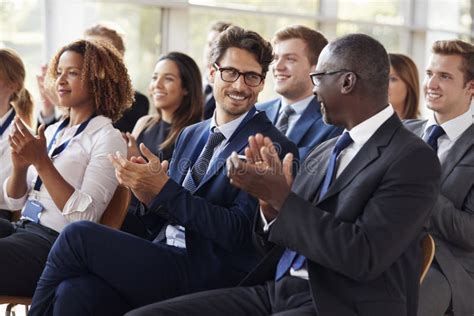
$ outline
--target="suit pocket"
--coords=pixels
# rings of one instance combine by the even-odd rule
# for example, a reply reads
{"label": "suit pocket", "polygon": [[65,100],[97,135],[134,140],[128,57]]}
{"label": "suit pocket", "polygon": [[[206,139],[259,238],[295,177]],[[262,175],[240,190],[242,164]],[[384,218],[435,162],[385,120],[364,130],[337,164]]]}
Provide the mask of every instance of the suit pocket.
{"label": "suit pocket", "polygon": [[362,302],[356,303],[357,315],[362,316],[372,316],[376,315],[393,316],[399,316],[407,314],[407,309],[406,304],[402,302],[386,301],[372,301],[368,302]]}

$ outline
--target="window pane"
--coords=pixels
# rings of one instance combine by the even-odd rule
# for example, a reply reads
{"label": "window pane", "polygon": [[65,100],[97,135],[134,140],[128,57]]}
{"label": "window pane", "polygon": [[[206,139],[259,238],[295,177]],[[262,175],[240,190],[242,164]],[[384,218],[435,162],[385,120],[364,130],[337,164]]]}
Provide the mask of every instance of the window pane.
{"label": "window pane", "polygon": [[147,87],[153,71],[154,64],[161,50],[161,8],[153,5],[149,5],[97,2],[87,2],[85,6],[85,24],[86,28],[100,22],[111,22],[119,27],[124,34],[125,45],[126,49],[125,56],[125,61],[135,88],[139,91],[147,95]]}
{"label": "window pane", "polygon": [[443,1],[435,0],[428,0],[427,8],[428,16],[428,27],[438,29],[448,30],[458,32],[464,32],[469,33],[471,28],[472,20],[470,14],[470,0],[447,0]]}
{"label": "window pane", "polygon": [[376,26],[359,24],[347,23],[338,23],[337,28],[337,35],[340,36],[345,35],[351,33],[363,33],[371,36],[375,38],[381,42],[385,47],[388,52],[401,52],[402,49],[401,44],[401,38],[405,32],[399,29],[394,28],[389,26]]}
{"label": "window pane", "polygon": [[15,50],[20,56],[25,64],[26,72],[26,88],[33,94],[36,100],[38,95],[35,76],[39,70],[42,60],[43,43],[44,39],[42,28],[41,0],[4,0],[0,2],[0,47],[7,47]]}
{"label": "window pane", "polygon": [[236,9],[240,9],[256,11],[273,12],[286,13],[315,14],[318,12],[319,4],[319,0],[292,0],[290,6],[290,1],[286,0],[211,0],[188,0],[192,4],[209,5],[229,8]]}
{"label": "window pane", "polygon": [[379,23],[386,23],[400,25],[406,23],[403,12],[406,12],[409,1],[391,0],[375,1],[377,0],[343,0],[338,2],[338,18],[359,21],[365,21]]}

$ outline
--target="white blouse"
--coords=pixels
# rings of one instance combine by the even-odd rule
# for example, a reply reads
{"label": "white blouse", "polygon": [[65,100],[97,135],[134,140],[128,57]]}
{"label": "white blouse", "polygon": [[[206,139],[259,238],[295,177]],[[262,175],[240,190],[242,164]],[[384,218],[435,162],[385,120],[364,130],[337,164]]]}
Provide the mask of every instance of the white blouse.
{"label": "white blouse", "polygon": [[[127,151],[125,142],[118,130],[113,127],[110,119],[103,116],[96,116],[89,123],[84,131],[71,140],[65,150],[53,159],[54,165],[62,176],[75,190],[66,203],[62,212],[57,207],[43,184],[38,192],[33,189],[37,176],[35,168],[31,166],[28,171],[27,180],[28,188],[27,192],[22,198],[14,199],[7,195],[5,180],[3,187],[3,194],[9,209],[22,209],[28,199],[37,200],[44,207],[40,219],[40,224],[60,232],[70,222],[81,220],[88,220],[98,222],[112,197],[118,183],[115,177],[115,170],[106,156],[119,152],[125,157]],[[79,125],[75,125],[60,132],[55,143],[59,145],[74,135]],[[46,129],[45,134],[48,144],[61,122],[59,122]]]}
{"label": "white blouse", "polygon": [[[12,167],[11,154],[10,148],[8,140],[8,135],[10,135],[13,121],[0,137],[0,183],[3,183],[7,177],[9,177],[12,171]],[[3,194],[0,194],[0,209],[6,210],[10,208],[5,201]],[[4,116],[0,118],[0,124],[3,125],[13,110],[14,109],[10,109]]]}

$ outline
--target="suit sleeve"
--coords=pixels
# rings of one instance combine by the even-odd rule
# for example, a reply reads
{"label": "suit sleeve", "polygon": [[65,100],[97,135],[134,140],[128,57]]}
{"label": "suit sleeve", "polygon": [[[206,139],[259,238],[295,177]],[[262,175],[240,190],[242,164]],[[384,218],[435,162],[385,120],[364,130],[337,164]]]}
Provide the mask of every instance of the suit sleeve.
{"label": "suit sleeve", "polygon": [[[370,192],[365,192],[368,197],[354,220],[346,221],[305,200],[292,192],[285,202],[276,221],[272,226],[269,239],[275,243],[294,250],[305,256],[311,261],[338,272],[358,282],[366,282],[376,278],[395,262],[399,257],[417,237],[429,216],[439,189],[440,165],[433,152],[425,146],[411,147],[409,143],[394,159],[386,159],[388,165],[379,179],[367,179],[367,182],[373,182],[375,189]],[[339,197],[344,194],[350,202],[350,194],[356,199],[363,188],[352,186],[339,193]],[[352,203],[346,203],[350,208]]]}
{"label": "suit sleeve", "polygon": [[474,251],[474,187],[471,187],[461,209],[457,208],[452,201],[442,194],[439,195],[433,213],[431,220],[431,229],[436,233],[440,234],[443,239],[460,248],[470,251]]}

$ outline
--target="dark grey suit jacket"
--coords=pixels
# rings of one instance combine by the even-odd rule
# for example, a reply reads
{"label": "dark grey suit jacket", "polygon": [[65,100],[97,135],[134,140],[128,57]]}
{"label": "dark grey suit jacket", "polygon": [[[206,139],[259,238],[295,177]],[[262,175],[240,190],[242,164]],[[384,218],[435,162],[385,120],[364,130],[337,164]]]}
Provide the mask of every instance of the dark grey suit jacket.
{"label": "dark grey suit jacket", "polygon": [[[454,315],[474,315],[474,125],[470,126],[454,144],[442,166],[440,194],[437,200],[429,226],[429,231],[434,237],[436,246],[435,257],[443,272],[447,278],[452,290],[453,310]],[[405,126],[421,138],[427,121],[410,120],[405,122]]]}
{"label": "dark grey suit jacket", "polygon": [[[440,165],[435,153],[419,138],[404,128],[395,113],[372,136],[331,186],[326,194],[318,201],[318,194],[336,139],[329,140],[312,151],[303,164],[294,182],[291,194],[285,202],[276,221],[272,224],[268,237],[258,231],[255,237],[258,246],[268,251],[266,256],[242,284],[257,284],[273,278],[276,265],[283,248],[290,248],[307,257],[309,278],[315,308],[319,315],[353,316],[358,315],[368,316],[379,315],[394,316],[407,315],[416,316],[422,251],[420,241],[424,234],[423,227],[430,215],[439,189]],[[271,242],[278,246],[270,248]]]}

